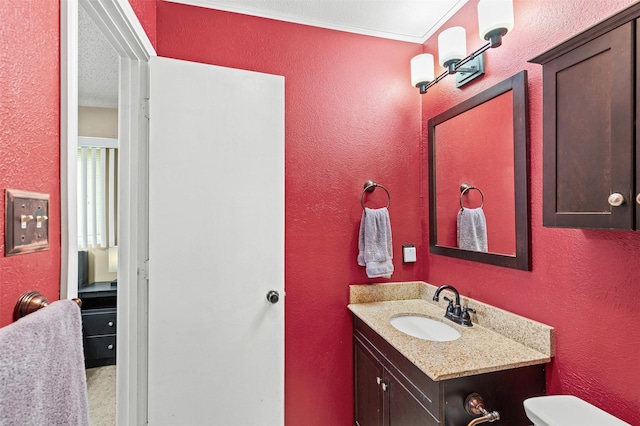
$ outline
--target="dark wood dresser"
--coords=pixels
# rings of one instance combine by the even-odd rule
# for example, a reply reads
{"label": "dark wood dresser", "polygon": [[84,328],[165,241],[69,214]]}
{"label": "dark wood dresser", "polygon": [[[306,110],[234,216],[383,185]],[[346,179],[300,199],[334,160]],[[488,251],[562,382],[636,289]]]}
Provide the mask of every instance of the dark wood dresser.
{"label": "dark wood dresser", "polygon": [[78,296],[82,299],[83,340],[85,359],[85,367],[90,368],[108,365],[114,365],[116,361],[117,308],[117,286],[111,286],[111,282],[97,282],[79,288]]}

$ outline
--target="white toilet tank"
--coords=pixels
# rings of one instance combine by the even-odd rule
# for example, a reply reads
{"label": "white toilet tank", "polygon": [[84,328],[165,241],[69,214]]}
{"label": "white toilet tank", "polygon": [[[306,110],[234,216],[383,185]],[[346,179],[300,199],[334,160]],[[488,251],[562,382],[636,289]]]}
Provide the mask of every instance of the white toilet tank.
{"label": "white toilet tank", "polygon": [[550,396],[534,397],[524,401],[525,412],[528,418],[532,421],[534,426],[573,426],[577,425],[584,426],[632,426],[627,423],[596,407],[572,395],[554,395]]}

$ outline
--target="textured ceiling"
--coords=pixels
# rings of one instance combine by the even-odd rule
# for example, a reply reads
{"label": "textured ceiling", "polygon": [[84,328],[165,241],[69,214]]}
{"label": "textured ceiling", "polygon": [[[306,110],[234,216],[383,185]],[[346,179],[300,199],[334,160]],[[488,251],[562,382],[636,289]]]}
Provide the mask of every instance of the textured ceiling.
{"label": "textured ceiling", "polygon": [[418,43],[422,43],[437,30],[451,16],[469,0],[164,0],[174,2],[270,18],[285,21],[374,36]]}
{"label": "textured ceiling", "polygon": [[78,50],[79,97],[78,102],[80,106],[87,106],[111,108],[118,108],[118,92],[119,58],[116,52],[111,46],[82,7],[79,7]]}
{"label": "textured ceiling", "polygon": [[[164,0],[174,2],[251,15],[331,29],[410,42],[422,43],[433,34],[458,10],[469,0]],[[81,6],[79,12],[79,105],[112,108],[117,108],[118,98],[118,56]]]}

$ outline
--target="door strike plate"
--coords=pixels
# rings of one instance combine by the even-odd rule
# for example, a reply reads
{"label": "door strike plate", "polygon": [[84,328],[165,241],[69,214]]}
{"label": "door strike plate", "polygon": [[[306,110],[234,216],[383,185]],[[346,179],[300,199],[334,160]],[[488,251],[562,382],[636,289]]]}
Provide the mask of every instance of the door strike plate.
{"label": "door strike plate", "polygon": [[45,194],[18,190],[6,189],[5,198],[5,256],[10,256],[35,252],[49,249],[49,194]]}

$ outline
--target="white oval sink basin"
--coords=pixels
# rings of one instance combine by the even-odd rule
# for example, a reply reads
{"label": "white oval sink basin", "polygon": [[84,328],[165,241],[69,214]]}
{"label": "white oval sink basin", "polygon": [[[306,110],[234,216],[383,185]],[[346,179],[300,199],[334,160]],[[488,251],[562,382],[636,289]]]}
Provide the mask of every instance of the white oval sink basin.
{"label": "white oval sink basin", "polygon": [[390,322],[393,327],[406,334],[425,340],[444,342],[458,339],[461,335],[459,331],[452,327],[442,322],[425,317],[416,315],[403,315],[391,318]]}

